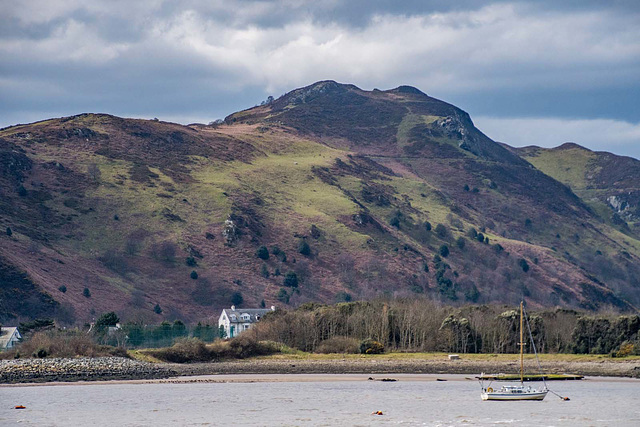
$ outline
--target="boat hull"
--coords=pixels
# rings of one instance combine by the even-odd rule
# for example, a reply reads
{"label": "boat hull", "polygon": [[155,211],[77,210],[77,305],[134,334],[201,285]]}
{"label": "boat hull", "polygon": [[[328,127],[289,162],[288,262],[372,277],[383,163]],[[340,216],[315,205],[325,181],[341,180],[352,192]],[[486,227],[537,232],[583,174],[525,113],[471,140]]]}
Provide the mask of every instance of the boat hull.
{"label": "boat hull", "polygon": [[541,401],[547,396],[547,391],[540,392],[511,393],[491,392],[485,392],[481,393],[482,400],[503,401],[513,401],[528,400]]}

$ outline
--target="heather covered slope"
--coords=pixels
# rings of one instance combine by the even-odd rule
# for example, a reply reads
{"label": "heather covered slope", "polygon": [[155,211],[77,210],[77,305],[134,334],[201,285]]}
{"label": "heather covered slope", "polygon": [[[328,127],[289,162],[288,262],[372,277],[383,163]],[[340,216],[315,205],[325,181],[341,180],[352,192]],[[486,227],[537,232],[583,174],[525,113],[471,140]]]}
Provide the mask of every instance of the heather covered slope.
{"label": "heather covered slope", "polygon": [[620,156],[606,152],[595,152],[573,143],[566,143],[558,147],[550,149],[536,147],[526,147],[512,150],[533,164],[544,173],[567,185],[588,204],[610,223],[625,232],[633,232],[636,237],[640,226],[640,161],[630,157]]}
{"label": "heather covered slope", "polygon": [[69,321],[85,321],[105,311],[115,310],[125,318],[155,321],[165,318],[206,319],[234,301],[246,306],[298,304],[302,302],[373,298],[383,295],[442,299],[449,302],[515,302],[524,295],[535,305],[629,308],[640,303],[635,266],[640,243],[601,221],[600,215],[566,187],[477,130],[465,112],[410,87],[370,92],[330,81],[295,90],[270,103],[231,115],[220,126],[186,125],[86,114],[0,130],[0,226],[12,231],[0,237],[0,258],[32,284],[38,309],[2,305],[1,319],[34,317],[39,309]]}

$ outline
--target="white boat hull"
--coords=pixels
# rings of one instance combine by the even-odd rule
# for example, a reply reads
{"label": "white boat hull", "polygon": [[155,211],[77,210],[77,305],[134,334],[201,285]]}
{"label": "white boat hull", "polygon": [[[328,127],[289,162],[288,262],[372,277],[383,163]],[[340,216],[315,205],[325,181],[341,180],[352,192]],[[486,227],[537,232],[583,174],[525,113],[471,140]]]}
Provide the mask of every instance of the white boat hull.
{"label": "white boat hull", "polygon": [[482,400],[507,401],[532,400],[538,401],[542,401],[546,396],[548,392],[546,391],[542,391],[538,392],[531,392],[515,393],[493,392],[482,392],[481,395]]}

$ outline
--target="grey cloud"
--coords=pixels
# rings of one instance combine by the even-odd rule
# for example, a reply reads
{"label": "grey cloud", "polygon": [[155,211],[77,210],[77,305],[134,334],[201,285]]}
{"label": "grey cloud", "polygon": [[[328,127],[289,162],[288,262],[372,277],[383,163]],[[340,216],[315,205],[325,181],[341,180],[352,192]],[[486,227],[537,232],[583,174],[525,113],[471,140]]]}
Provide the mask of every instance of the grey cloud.
{"label": "grey cloud", "polygon": [[160,0],[133,1],[69,1],[28,0],[9,3],[0,19],[0,126],[27,121],[41,113],[43,118],[92,111],[147,117],[164,116],[187,122],[206,117],[216,118],[317,80],[333,79],[367,88],[392,88],[407,83],[457,105],[474,115],[513,117],[607,118],[635,123],[640,115],[640,30],[637,25],[638,9],[631,0],[608,3],[593,1],[557,2],[443,1],[285,0],[281,1],[217,0],[173,2]]}

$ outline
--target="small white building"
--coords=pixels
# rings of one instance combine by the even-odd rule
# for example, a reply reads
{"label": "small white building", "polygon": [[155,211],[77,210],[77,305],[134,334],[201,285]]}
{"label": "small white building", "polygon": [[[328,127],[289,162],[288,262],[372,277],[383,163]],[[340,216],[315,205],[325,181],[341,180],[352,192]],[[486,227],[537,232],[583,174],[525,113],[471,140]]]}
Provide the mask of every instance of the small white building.
{"label": "small white building", "polygon": [[0,351],[8,350],[12,348],[20,341],[22,337],[17,328],[18,327],[0,327]]}
{"label": "small white building", "polygon": [[223,309],[218,322],[219,328],[224,328],[225,338],[232,338],[237,336],[243,331],[247,330],[263,316],[270,311],[275,311],[275,307],[273,306],[269,309],[238,309],[234,306],[231,306],[231,309]]}

